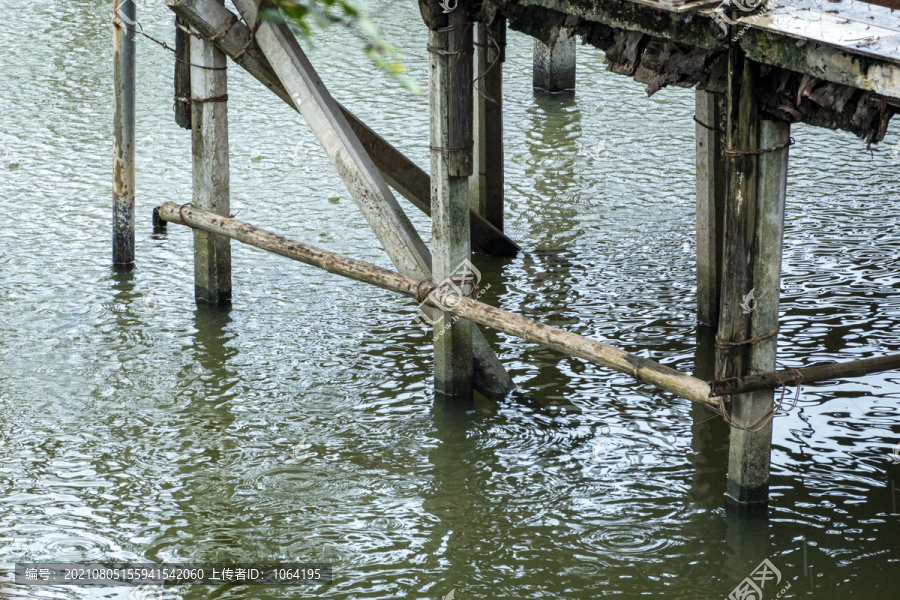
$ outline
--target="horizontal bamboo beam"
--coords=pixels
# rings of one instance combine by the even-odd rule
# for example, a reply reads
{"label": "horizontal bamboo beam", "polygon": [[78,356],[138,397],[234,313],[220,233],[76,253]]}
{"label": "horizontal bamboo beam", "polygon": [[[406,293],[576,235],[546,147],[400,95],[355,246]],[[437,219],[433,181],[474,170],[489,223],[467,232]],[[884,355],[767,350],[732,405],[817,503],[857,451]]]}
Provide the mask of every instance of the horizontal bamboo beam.
{"label": "horizontal bamboo beam", "polygon": [[[297,109],[275,72],[251,35],[250,29],[224,6],[204,0],[168,0],[167,4],[172,11],[202,35],[215,38],[212,43],[292,108]],[[430,217],[431,207],[430,201],[431,189],[430,176],[343,106],[338,104],[349,124],[387,183],[417,208]],[[518,254],[520,247],[478,213],[472,211],[470,215],[472,244],[473,250],[491,255],[511,257]]]}
{"label": "horizontal bamboo beam", "polygon": [[[589,338],[540,323],[438,288],[428,296],[427,302],[433,306],[432,298],[453,313],[474,322],[543,346],[626,374],[641,382],[648,383],[687,399],[714,408],[718,405],[710,399],[710,388],[708,383],[646,358],[642,358]],[[166,203],[158,208],[159,217],[163,220],[222,235],[261,249],[346,277],[415,298],[425,289],[426,282],[421,282],[375,265],[326,251],[232,219],[189,207]]]}
{"label": "horizontal bamboo beam", "polygon": [[797,369],[788,369],[779,371],[773,374],[769,373],[723,379],[710,382],[710,397],[717,397],[779,387],[783,385],[796,385],[799,379],[800,383],[812,383],[844,377],[857,377],[872,373],[900,369],[900,354],[838,363],[828,363]]}

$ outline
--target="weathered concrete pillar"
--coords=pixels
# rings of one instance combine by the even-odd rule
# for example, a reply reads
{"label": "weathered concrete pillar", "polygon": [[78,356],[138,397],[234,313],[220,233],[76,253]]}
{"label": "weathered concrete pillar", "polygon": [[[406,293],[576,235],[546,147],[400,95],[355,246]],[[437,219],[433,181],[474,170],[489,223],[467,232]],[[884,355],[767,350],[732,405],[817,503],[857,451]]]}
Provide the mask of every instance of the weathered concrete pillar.
{"label": "weathered concrete pillar", "polygon": [[[226,56],[211,43],[196,37],[191,37],[191,113],[193,156],[193,207],[228,217],[230,209],[230,188]],[[195,296],[197,300],[217,305],[230,302],[232,293],[230,239],[194,229]],[[217,0],[221,5],[225,0]]]}
{"label": "weathered concrete pillar", "polygon": [[575,89],[576,77],[576,47],[575,38],[562,29],[557,29],[554,38],[549,45],[535,39],[534,44],[533,88],[549,92],[558,92]]}
{"label": "weathered concrete pillar", "polygon": [[[444,30],[429,30],[429,41],[431,62],[430,77],[432,262],[433,280],[437,285],[454,285],[465,294],[472,289],[470,262],[469,179],[472,173],[473,117],[473,33],[468,18],[468,0],[460,0],[456,10],[449,15],[449,26]],[[473,407],[473,324],[442,310],[434,328],[434,381],[436,401],[462,408]]]}
{"label": "weathered concrete pillar", "polygon": [[502,67],[505,60],[506,32],[506,20],[497,13],[490,24],[477,23],[476,27],[477,39],[475,54],[476,78],[474,97],[475,112],[474,121],[474,173],[470,180],[470,203],[473,211],[502,231],[504,212],[504,173],[502,93]]}
{"label": "weathered concrete pillar", "polygon": [[137,26],[136,6],[132,0],[115,0],[114,39],[114,88],[115,102],[114,125],[113,240],[113,263],[117,265],[133,265],[135,258],[135,105],[136,51],[135,37]]}
{"label": "weathered concrete pillar", "polygon": [[723,225],[726,184],[725,177],[725,165],[722,152],[723,147],[724,101],[721,96],[698,89],[695,100],[696,160],[696,252],[698,324],[715,329],[718,325],[721,279]]}

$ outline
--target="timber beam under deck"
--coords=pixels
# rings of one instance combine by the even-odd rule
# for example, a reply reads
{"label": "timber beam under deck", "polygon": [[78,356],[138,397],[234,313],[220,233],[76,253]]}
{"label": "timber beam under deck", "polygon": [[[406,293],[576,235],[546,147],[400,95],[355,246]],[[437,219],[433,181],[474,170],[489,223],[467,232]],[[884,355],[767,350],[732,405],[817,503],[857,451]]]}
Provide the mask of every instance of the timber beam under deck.
{"label": "timber beam under deck", "polygon": [[889,119],[900,109],[900,12],[855,0],[840,0],[819,8],[813,0],[791,0],[790,7],[781,3],[763,12],[748,13],[739,20],[741,33],[734,42],[715,14],[720,2],[682,2],[683,6],[674,8],[641,0],[488,0],[483,11],[499,11],[508,19],[511,28],[545,41],[560,27],[582,36],[583,42],[606,51],[609,69],[647,84],[650,95],[666,85],[693,87],[719,93],[724,92],[728,47],[733,43],[739,44],[748,58],[764,65],[760,86],[760,110],[777,119],[849,131],[873,143],[883,140]]}

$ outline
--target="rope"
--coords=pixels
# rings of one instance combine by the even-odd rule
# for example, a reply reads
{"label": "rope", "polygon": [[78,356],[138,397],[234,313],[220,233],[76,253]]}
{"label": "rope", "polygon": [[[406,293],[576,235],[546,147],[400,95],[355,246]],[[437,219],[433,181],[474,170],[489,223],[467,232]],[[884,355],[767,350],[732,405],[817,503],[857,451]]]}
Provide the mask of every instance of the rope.
{"label": "rope", "polygon": [[693,115],[693,120],[704,128],[711,131],[715,132],[724,133],[724,130],[718,127],[714,127],[707,124],[700,120],[696,115]]}
{"label": "rope", "polygon": [[458,24],[437,29],[436,32],[447,32],[454,31],[460,29],[468,29],[472,24],[471,20],[467,22]]}
{"label": "rope", "polygon": [[188,104],[189,106],[194,103],[226,102],[228,101],[228,94],[223,94],[223,95],[206,98],[192,98],[176,97],[176,102],[182,102]]}
{"label": "rope", "polygon": [[475,142],[471,142],[466,145],[458,147],[449,147],[433,146],[429,146],[430,150],[434,151],[453,152],[461,152],[470,150],[473,146]]}
{"label": "rope", "polygon": [[212,36],[206,37],[196,32],[189,28],[185,27],[179,22],[175,23],[176,28],[194,37],[212,43],[220,39],[225,36],[238,19],[234,14],[231,14],[228,21],[217,31]]}
{"label": "rope", "polygon": [[[140,35],[150,40],[165,49],[176,54],[176,50],[172,48],[166,43],[156,39],[143,31],[143,25],[139,22],[135,22],[141,30],[132,29],[122,24],[117,17],[114,17],[113,22],[114,26],[125,30],[132,33]],[[175,58],[178,62],[202,69],[209,70],[227,70],[227,67],[211,67],[192,63],[184,60],[176,56]]]}
{"label": "rope", "polygon": [[801,385],[803,381],[802,374],[796,369],[792,367],[783,367],[791,371],[794,375],[796,387],[794,398],[790,407],[784,410],[784,403],[787,387],[787,382],[776,373],[757,368],[750,367],[749,370],[763,373],[771,376],[775,378],[782,390],[781,395],[778,400],[773,405],[772,409],[753,424],[749,426],[738,425],[730,416],[727,411],[724,404],[725,396],[720,396],[718,402],[719,413],[723,419],[731,428],[752,433],[756,433],[760,431],[764,428],[773,420],[775,415],[780,412],[791,412],[798,404],[800,395]]}
{"label": "rope", "polygon": [[254,25],[250,29],[250,33],[248,39],[237,54],[233,58],[234,62],[239,62],[243,57],[244,55],[255,42],[255,36],[260,24],[258,18]]}
{"label": "rope", "polygon": [[440,48],[436,48],[429,44],[427,44],[427,50],[430,52],[435,53],[446,56],[451,56],[468,54],[472,54],[474,52],[471,50],[460,50],[452,52],[445,49]]}
{"label": "rope", "polygon": [[[482,78],[486,77],[495,66],[502,61],[504,50],[506,43],[502,47],[492,34],[491,27],[496,19],[497,13],[495,12],[490,21],[484,24],[484,31],[486,32],[490,42],[492,42],[497,51],[497,55],[495,59],[482,74],[473,80],[473,86],[480,96],[492,104],[499,105],[499,101],[487,95],[477,84]],[[484,44],[473,42],[474,46],[489,48],[491,44]]]}
{"label": "rope", "polygon": [[471,286],[469,290],[463,294],[463,297],[473,297],[479,289],[474,279],[474,274],[466,274],[459,277],[445,279],[441,285],[436,285],[429,279],[422,280],[417,283],[416,292],[417,292],[416,301],[422,304],[430,294],[451,284],[455,285],[457,289],[463,289],[463,286]]}
{"label": "rope", "polygon": [[716,339],[716,347],[720,349],[727,349],[744,345],[754,345],[759,342],[777,335],[779,328],[776,328],[775,330],[769,333],[742,341],[729,341],[721,339],[717,334]]}
{"label": "rope", "polygon": [[723,151],[724,155],[733,157],[738,156],[759,155],[783,150],[795,144],[795,140],[791,136],[787,143],[772,148],[752,150],[744,150],[724,149]]}

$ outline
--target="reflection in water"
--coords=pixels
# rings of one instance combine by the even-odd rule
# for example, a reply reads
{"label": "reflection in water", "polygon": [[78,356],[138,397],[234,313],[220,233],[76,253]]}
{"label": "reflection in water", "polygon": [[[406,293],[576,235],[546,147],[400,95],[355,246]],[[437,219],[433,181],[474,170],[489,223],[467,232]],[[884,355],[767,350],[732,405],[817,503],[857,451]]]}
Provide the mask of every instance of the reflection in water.
{"label": "reflection in water", "polygon": [[[228,431],[235,420],[229,408],[237,401],[239,380],[237,372],[229,366],[238,353],[233,344],[235,336],[230,330],[231,319],[229,309],[201,306],[194,311],[195,329],[191,346],[185,350],[190,363],[177,374],[179,387],[186,391],[178,400],[179,410],[176,417],[183,428],[179,437],[183,440],[194,440],[186,464],[169,466],[179,472],[181,514],[188,519],[178,518],[166,523],[162,534],[148,550],[148,558],[157,561],[189,560],[195,562],[216,562],[239,561],[244,554],[243,536],[249,525],[238,516],[231,501],[235,485],[229,474],[229,464],[233,449]],[[184,555],[179,541],[186,536],[197,538],[198,543],[193,546],[189,555]]]}
{"label": "reflection in water", "polygon": [[[699,404],[692,404],[690,411],[692,421],[691,434],[691,462],[693,473],[690,494],[691,501],[698,506],[711,510],[721,507],[725,492],[728,461],[728,442],[730,429],[720,417],[709,409]],[[697,326],[697,343],[695,349],[695,361],[694,376],[707,381],[714,379],[715,363],[715,331],[702,325]]]}

